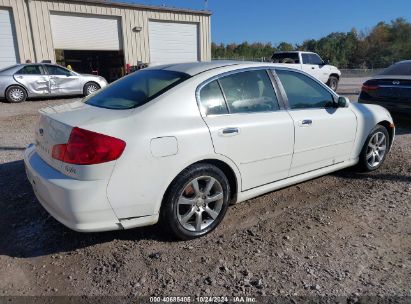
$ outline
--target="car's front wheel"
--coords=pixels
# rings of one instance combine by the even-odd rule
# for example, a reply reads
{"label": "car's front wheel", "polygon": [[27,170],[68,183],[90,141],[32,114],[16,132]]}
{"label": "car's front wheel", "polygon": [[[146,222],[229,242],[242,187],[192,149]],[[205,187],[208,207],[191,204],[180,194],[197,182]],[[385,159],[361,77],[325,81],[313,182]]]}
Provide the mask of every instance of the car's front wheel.
{"label": "car's front wheel", "polygon": [[368,172],[373,171],[377,169],[382,165],[386,158],[389,149],[390,141],[388,132],[386,128],[381,125],[377,125],[371,132],[367,138],[364,145],[359,158],[359,166],[362,171]]}
{"label": "car's front wheel", "polygon": [[339,81],[337,77],[333,76],[330,76],[328,81],[327,84],[333,91],[337,91]]}
{"label": "car's front wheel", "polygon": [[6,98],[8,102],[13,103],[18,103],[23,102],[27,99],[27,95],[26,91],[22,87],[15,85],[11,86],[6,90]]}
{"label": "car's front wheel", "polygon": [[88,82],[84,87],[83,92],[84,96],[88,96],[88,95],[92,94],[100,89],[100,87],[97,83],[93,82]]}
{"label": "car's front wheel", "polygon": [[161,214],[161,220],[171,234],[178,239],[185,240],[196,238],[207,234],[217,227],[222,220],[228,208],[230,195],[230,187],[227,178],[220,169],[212,165],[204,163],[200,163],[191,166],[183,171],[171,184],[164,199]]}

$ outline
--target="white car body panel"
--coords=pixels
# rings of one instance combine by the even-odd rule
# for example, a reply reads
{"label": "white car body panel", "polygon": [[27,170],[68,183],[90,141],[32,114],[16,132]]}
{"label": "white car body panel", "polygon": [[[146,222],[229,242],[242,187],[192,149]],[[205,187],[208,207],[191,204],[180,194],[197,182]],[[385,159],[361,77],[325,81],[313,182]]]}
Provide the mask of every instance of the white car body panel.
{"label": "white car body panel", "polygon": [[[358,156],[367,136],[377,123],[384,121],[392,124],[391,115],[383,108],[378,106],[350,104],[345,108],[337,108],[333,114],[322,110],[302,110],[296,111],[284,110],[254,114],[238,114],[202,117],[197,102],[196,90],[199,86],[212,78],[235,70],[265,67],[269,69],[284,65],[257,63],[246,63],[227,65],[222,64],[202,71],[146,104],[135,109],[123,110],[112,110],[91,106],[81,102],[44,109],[41,114],[51,120],[48,125],[62,126],[61,132],[50,139],[47,147],[66,142],[71,129],[75,126],[121,139],[126,142],[126,148],[120,158],[115,161],[91,166],[70,165],[53,161],[49,155],[32,146],[27,149],[24,158],[29,179],[40,202],[58,220],[70,228],[81,231],[95,231],[123,229],[154,224],[157,220],[164,195],[175,177],[187,167],[199,161],[212,160],[226,164],[234,173],[237,185],[236,202],[240,202],[271,191],[353,165],[358,162]],[[238,127],[240,131],[237,136],[220,136],[221,128]],[[300,127],[299,122],[310,117],[314,123],[309,127]]]}

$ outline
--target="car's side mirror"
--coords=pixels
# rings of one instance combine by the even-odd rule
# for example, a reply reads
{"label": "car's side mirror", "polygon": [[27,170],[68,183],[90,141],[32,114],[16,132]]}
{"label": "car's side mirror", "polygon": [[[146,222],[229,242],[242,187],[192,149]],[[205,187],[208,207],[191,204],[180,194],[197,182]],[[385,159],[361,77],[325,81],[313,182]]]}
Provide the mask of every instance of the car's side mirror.
{"label": "car's side mirror", "polygon": [[324,59],[326,60],[323,60],[322,65],[328,65],[329,64],[329,60],[328,59]]}
{"label": "car's side mirror", "polygon": [[337,103],[337,107],[340,108],[346,108],[348,107],[350,102],[348,98],[344,96],[340,96],[338,99]]}

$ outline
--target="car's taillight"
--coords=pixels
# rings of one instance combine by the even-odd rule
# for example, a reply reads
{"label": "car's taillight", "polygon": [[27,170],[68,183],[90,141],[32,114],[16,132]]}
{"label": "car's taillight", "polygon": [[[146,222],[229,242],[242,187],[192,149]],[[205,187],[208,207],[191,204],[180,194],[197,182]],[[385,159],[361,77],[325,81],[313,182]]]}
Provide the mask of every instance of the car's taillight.
{"label": "car's taillight", "polygon": [[377,85],[375,85],[364,83],[361,90],[366,92],[378,90],[379,86]]}
{"label": "car's taillight", "polygon": [[52,149],[52,156],[53,158],[67,163],[79,165],[89,165],[102,163],[112,161],[118,159],[124,151],[126,144],[124,141],[113,137],[75,127],[74,127],[71,132],[68,142],[65,144],[54,145]]}

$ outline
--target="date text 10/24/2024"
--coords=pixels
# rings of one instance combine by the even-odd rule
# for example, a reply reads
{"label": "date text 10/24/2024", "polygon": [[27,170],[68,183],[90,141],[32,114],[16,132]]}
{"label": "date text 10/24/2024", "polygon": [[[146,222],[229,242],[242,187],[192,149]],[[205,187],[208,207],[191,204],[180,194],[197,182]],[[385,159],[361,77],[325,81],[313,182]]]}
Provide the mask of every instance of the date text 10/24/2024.
{"label": "date text 10/24/2024", "polygon": [[150,302],[153,303],[257,303],[256,298],[247,296],[240,296],[230,297],[220,296],[216,297],[210,296],[195,296],[197,297],[184,296],[180,297],[176,296],[172,296],[170,297],[150,297]]}

